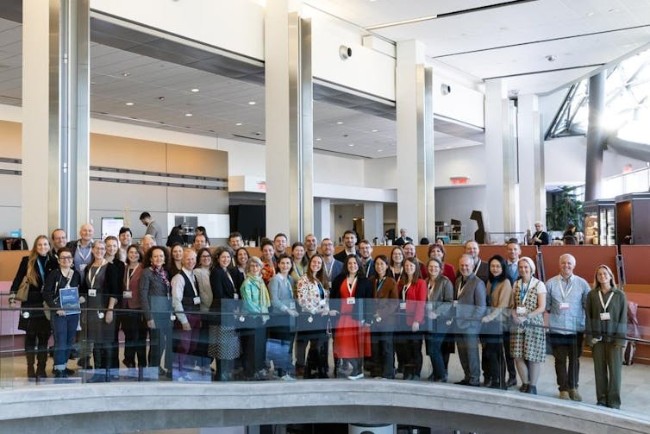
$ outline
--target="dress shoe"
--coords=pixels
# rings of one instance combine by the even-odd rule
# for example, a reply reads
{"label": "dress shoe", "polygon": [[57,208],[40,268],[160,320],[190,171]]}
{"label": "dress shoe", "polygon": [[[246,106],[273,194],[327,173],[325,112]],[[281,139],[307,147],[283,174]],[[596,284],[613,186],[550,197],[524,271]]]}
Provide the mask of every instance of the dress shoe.
{"label": "dress shoe", "polygon": [[529,384],[524,383],[519,389],[520,392],[524,393],[528,393],[529,388]]}
{"label": "dress shoe", "polygon": [[535,395],[537,395],[537,391],[536,386],[530,385],[528,385],[527,392],[527,393]]}
{"label": "dress shoe", "polygon": [[569,398],[574,401],[582,401],[582,398],[577,389],[570,389],[568,392]]}
{"label": "dress shoe", "polygon": [[456,382],[453,384],[460,385],[470,385],[470,381],[466,379],[463,379],[463,380]]}
{"label": "dress shoe", "polygon": [[517,385],[517,381],[516,377],[510,377],[507,381],[506,386],[509,388]]}
{"label": "dress shoe", "polygon": [[559,398],[563,400],[570,400],[570,396],[568,391],[564,390],[559,392]]}
{"label": "dress shoe", "polygon": [[493,383],[492,379],[486,379],[484,383],[482,385],[483,387],[487,387],[488,388],[492,387]]}

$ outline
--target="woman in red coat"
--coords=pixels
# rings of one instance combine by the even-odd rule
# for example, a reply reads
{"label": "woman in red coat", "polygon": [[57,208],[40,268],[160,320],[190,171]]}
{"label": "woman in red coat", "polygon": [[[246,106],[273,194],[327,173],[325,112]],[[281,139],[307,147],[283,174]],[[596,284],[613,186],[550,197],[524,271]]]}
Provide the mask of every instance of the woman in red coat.
{"label": "woman in red coat", "polygon": [[399,311],[401,315],[397,343],[398,360],[404,365],[404,379],[418,380],[422,367],[422,353],[421,353],[427,289],[425,281],[420,278],[419,271],[419,266],[415,258],[408,258],[404,260],[403,272],[398,284],[398,293],[400,298]]}

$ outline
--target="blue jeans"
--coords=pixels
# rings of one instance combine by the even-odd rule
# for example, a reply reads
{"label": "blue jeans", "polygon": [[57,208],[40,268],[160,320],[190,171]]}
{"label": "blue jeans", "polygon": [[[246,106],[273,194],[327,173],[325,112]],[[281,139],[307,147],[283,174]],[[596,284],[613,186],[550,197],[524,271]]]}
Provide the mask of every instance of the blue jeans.
{"label": "blue jeans", "polygon": [[62,370],[66,367],[70,352],[72,350],[75,340],[76,333],[79,322],[79,314],[75,314],[64,316],[60,316],[55,313],[55,311],[52,311],[52,317],[51,321],[54,338],[54,368],[58,370]]}

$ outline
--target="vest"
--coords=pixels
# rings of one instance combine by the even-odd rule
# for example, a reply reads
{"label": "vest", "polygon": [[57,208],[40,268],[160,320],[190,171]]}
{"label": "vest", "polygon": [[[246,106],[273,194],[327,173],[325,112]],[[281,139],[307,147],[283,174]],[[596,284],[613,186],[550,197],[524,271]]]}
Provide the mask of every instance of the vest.
{"label": "vest", "polygon": [[194,286],[197,290],[196,296],[192,287],[192,283],[187,275],[184,271],[179,272],[183,276],[184,282],[184,286],[182,302],[183,307],[184,311],[198,311],[200,307],[200,304],[194,304],[194,297],[198,296],[198,283],[195,276],[194,279]]}

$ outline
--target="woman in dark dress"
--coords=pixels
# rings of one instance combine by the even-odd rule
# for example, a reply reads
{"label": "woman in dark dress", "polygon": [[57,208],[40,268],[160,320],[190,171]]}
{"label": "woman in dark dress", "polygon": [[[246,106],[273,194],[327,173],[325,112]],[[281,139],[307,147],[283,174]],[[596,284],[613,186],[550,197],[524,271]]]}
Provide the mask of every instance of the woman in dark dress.
{"label": "woman in dark dress", "polygon": [[25,331],[25,351],[27,363],[27,375],[29,379],[38,379],[47,377],[45,368],[47,360],[47,347],[51,329],[49,320],[45,317],[42,290],[48,274],[58,266],[49,254],[50,246],[47,235],[39,235],[35,240],[29,255],[22,258],[18,270],[11,287],[9,299],[10,305],[14,304],[15,296],[24,278],[29,286],[27,299],[21,302],[21,312],[18,325],[18,329]]}

